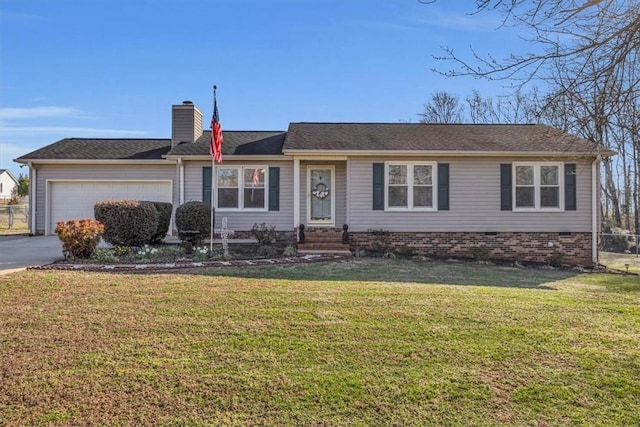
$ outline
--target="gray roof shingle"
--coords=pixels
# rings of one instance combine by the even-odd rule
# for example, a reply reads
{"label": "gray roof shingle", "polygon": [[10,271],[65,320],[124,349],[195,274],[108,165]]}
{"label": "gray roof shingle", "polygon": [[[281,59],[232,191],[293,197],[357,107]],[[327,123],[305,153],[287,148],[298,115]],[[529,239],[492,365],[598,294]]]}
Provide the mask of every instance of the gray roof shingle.
{"label": "gray roof shingle", "polygon": [[[286,133],[285,131],[223,131],[223,136],[222,155],[281,155]],[[202,136],[192,143],[182,143],[173,148],[168,154],[173,155],[209,155],[209,146],[211,138],[211,131],[204,131]]]}
{"label": "gray roof shingle", "polygon": [[433,151],[522,152],[555,152],[588,153],[605,149],[591,142],[543,125],[432,124],[380,123],[290,123],[283,151],[291,150],[394,151]]}
{"label": "gray roof shingle", "polygon": [[68,159],[97,160],[158,160],[169,151],[171,144],[171,139],[108,139],[86,138],[66,138],[22,156],[16,160],[41,159]]}
{"label": "gray roof shingle", "polygon": [[[616,153],[594,143],[543,125],[410,124],[402,123],[290,123],[288,131],[224,131],[223,155],[280,155],[289,150],[334,151],[415,151],[454,152],[575,153],[599,153],[606,156]],[[171,139],[122,139],[66,138],[15,159],[21,161],[41,159],[114,160],[160,160],[165,155],[188,156],[209,155],[210,131],[204,131],[202,136],[192,143],[182,143],[171,149]]]}

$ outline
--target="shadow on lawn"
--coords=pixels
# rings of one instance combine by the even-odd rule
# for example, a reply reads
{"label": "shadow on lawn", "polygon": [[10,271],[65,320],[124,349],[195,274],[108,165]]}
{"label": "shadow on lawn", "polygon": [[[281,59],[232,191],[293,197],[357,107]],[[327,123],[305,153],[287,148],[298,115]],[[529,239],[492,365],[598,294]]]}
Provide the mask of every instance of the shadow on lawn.
{"label": "shadow on lawn", "polygon": [[580,274],[573,271],[536,268],[520,268],[464,262],[421,261],[411,260],[394,260],[375,258],[353,258],[355,259],[326,262],[284,264],[278,265],[210,268],[176,271],[180,274],[206,275],[283,280],[334,281],[401,282],[410,283],[505,287],[554,290],[553,283]]}

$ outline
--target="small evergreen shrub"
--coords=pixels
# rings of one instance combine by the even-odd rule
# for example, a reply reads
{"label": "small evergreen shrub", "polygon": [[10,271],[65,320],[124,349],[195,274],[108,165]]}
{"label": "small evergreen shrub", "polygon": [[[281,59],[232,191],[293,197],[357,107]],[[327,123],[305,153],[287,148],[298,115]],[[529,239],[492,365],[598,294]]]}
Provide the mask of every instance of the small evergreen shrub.
{"label": "small evergreen shrub", "polygon": [[151,243],[160,243],[165,237],[168,233],[170,225],[173,206],[171,203],[165,202],[159,202],[152,201],[143,203],[152,203],[156,209],[158,213],[158,225],[155,233],[151,239]]}
{"label": "small evergreen shrub", "polygon": [[489,259],[490,255],[490,249],[485,246],[476,246],[470,248],[470,251],[474,259],[481,261],[485,261]]}
{"label": "small evergreen shrub", "polygon": [[548,256],[546,260],[548,265],[552,266],[553,267],[562,267],[565,262],[565,260],[566,256],[564,252],[554,252],[554,253]]}
{"label": "small evergreen shrub", "polygon": [[629,249],[630,243],[629,239],[627,235],[623,234],[618,230],[615,229],[611,231],[614,234],[603,234],[601,239],[602,245],[602,250],[608,252],[622,253],[626,253]]}
{"label": "small evergreen shrub", "polygon": [[102,249],[97,249],[95,253],[94,257],[98,262],[105,263],[113,263],[118,261],[118,258],[113,251],[114,250],[104,248]]}
{"label": "small evergreen shrub", "polygon": [[57,223],[55,231],[62,243],[64,252],[65,251],[72,256],[78,258],[89,258],[94,255],[105,227],[97,221],[90,219],[83,219],[81,220],[71,220],[66,222],[60,221]]}
{"label": "small evergreen shrub", "polygon": [[[196,201],[191,201],[183,204],[176,209],[175,219],[179,240],[190,243],[195,246],[199,246],[205,238],[210,236],[211,230],[211,217],[212,213],[210,205],[204,202]],[[198,235],[192,235],[189,233],[183,233],[193,231],[197,231]]]}
{"label": "small evergreen shrub", "polygon": [[97,202],[94,207],[94,217],[103,224],[105,228],[103,239],[112,245],[138,246],[150,243],[158,228],[159,215],[153,203],[130,200],[112,200]]}

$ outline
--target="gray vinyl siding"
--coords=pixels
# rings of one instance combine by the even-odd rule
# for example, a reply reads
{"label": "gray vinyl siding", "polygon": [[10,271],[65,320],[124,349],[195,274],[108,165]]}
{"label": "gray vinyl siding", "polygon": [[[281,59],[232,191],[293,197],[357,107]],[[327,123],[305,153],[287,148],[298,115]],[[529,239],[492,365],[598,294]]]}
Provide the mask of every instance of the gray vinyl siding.
{"label": "gray vinyl siding", "polygon": [[301,161],[300,166],[300,177],[301,181],[300,188],[300,216],[299,220],[301,224],[307,224],[308,215],[307,210],[308,200],[310,196],[310,191],[307,180],[308,176],[307,172],[309,166],[335,166],[335,227],[340,227],[347,222],[347,192],[347,180],[346,161],[340,161],[334,162],[318,160],[316,161]]}
{"label": "gray vinyl siding", "polygon": [[[279,161],[261,161],[257,158],[255,162],[224,162],[224,166],[263,165],[280,168],[280,211],[216,211],[215,220],[215,228],[220,228],[222,217],[227,217],[228,227],[233,230],[242,231],[248,231],[257,223],[265,223],[269,226],[275,226],[277,231],[293,231],[293,162]],[[202,162],[190,161],[185,163],[185,202],[193,200],[202,201],[203,167],[211,167],[211,162]]]}
{"label": "gray vinyl siding", "polygon": [[[576,211],[552,212],[513,212],[500,210],[500,164],[515,161],[560,161],[555,159],[454,158],[426,158],[419,159],[450,164],[449,179],[450,210],[430,212],[401,212],[373,211],[372,206],[372,163],[377,162],[382,163],[389,159],[382,158],[350,159],[350,215],[348,222],[351,231],[365,231],[369,229],[384,229],[390,231],[457,232],[465,231],[474,232],[518,232],[563,232],[591,232],[591,164],[587,162],[564,161],[567,163],[577,163],[577,207]],[[416,158],[407,158],[406,161],[416,161]]]}
{"label": "gray vinyl siding", "polygon": [[102,180],[172,180],[172,199],[175,210],[178,203],[178,187],[176,177],[176,167],[174,163],[167,163],[167,165],[37,165],[36,176],[37,180],[36,189],[36,234],[45,233],[46,209],[46,180],[85,180],[89,181]]}

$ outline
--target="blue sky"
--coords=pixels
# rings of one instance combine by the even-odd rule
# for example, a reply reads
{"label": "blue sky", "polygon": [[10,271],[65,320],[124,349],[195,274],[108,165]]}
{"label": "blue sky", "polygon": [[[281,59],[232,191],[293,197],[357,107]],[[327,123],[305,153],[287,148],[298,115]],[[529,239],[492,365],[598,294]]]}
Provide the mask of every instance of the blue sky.
{"label": "blue sky", "polygon": [[474,88],[491,97],[503,91],[500,84],[465,78],[444,78],[430,68],[448,69],[452,65],[432,59],[446,45],[467,53],[470,47],[500,58],[526,48],[512,29],[497,30],[501,17],[487,14],[469,15],[476,3],[471,0],[442,0],[434,5],[424,5],[415,0],[85,0],[1,0],[0,5],[0,167],[17,174],[24,171],[12,159],[66,137],[155,137],[170,138],[171,105],[190,99],[203,111],[207,124],[212,114],[212,85],[216,83],[223,130],[285,130],[289,122],[305,121],[332,122],[383,122],[416,121],[430,95],[437,90],[446,90],[464,97]]}

